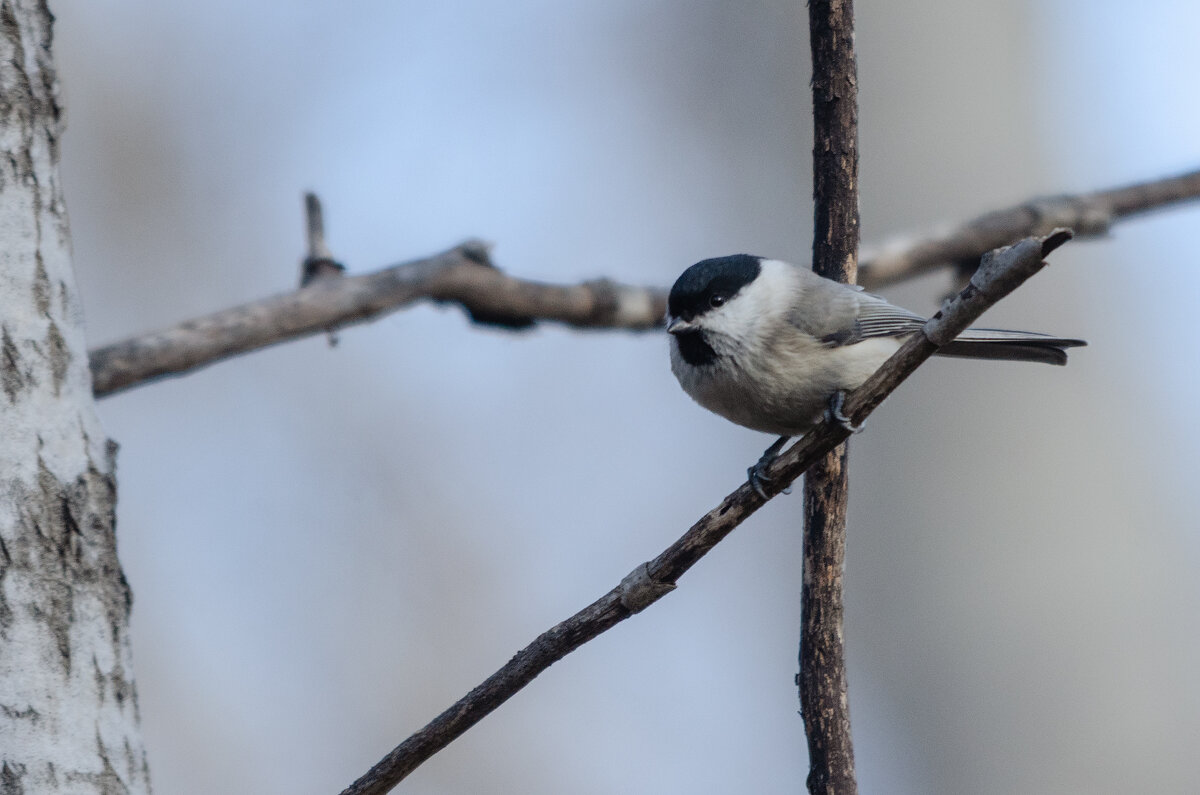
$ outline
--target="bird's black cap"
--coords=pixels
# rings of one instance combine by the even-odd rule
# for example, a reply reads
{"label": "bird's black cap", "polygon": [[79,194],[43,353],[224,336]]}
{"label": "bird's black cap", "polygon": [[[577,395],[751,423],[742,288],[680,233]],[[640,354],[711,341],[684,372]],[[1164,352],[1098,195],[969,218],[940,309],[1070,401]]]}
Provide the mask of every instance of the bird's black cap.
{"label": "bird's black cap", "polygon": [[761,257],[744,254],[702,260],[683,272],[671,289],[668,300],[668,309],[671,316],[688,320],[709,310],[713,305],[713,298],[718,296],[722,299],[731,298],[758,276],[761,270]]}

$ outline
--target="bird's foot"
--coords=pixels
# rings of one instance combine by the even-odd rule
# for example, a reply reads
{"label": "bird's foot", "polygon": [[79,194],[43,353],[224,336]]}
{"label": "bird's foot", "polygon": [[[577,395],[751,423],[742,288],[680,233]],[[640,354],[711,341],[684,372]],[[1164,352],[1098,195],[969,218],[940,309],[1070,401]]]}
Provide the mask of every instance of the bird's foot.
{"label": "bird's foot", "polygon": [[[747,470],[749,483],[754,491],[765,500],[769,498],[762,486],[772,479],[766,475],[766,471],[776,458],[790,437],[782,436],[766,450],[757,462]],[[782,490],[783,494],[791,494],[791,488],[787,487]]]}
{"label": "bird's foot", "polygon": [[864,428],[864,424],[854,425],[847,416],[843,413],[843,407],[846,396],[845,390],[837,390],[831,395],[826,412],[827,421],[837,424],[852,434],[859,434]]}

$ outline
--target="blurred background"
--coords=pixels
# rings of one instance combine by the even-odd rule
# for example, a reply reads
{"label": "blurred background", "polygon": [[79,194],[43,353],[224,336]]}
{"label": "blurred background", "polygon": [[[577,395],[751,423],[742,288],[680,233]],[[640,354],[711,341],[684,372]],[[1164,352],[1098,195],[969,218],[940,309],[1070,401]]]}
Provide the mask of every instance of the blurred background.
{"label": "blurred background", "polygon": [[[665,335],[539,329],[521,335],[471,327],[456,309],[419,307],[343,333],[336,349],[313,337],[103,400],[100,414],[120,449],[119,550],[135,594],[133,628],[141,713],[159,793],[336,793],[546,628],[582,607],[658,552],[737,484],[771,439],[731,425],[690,403],[668,371]],[[806,12],[800,1],[540,0],[433,2],[58,0],[56,49],[69,121],[62,162],[91,344],[98,345],[294,287],[303,252],[302,191],[322,196],[332,251],[356,273],[440,251],[472,235],[493,241],[496,262],[515,275],[567,283],[600,276],[664,287],[696,259],[744,251],[808,262],[811,237],[811,129]],[[1087,338],[1066,367],[934,361],[891,398],[853,441],[846,619],[859,782],[866,793],[1194,793],[1200,728],[1200,508],[1197,356],[1188,336],[1200,277],[1200,205],[1120,224],[1111,239],[1067,245],[1046,271],[989,314],[985,323]],[[862,228],[867,245],[1047,193],[1095,189],[1194,168],[1200,163],[1200,6],[1189,0],[1128,5],[1091,0],[859,2]],[[795,686],[801,564],[800,499],[777,498],[689,573],[676,593],[567,658],[404,782],[409,793],[791,793],[802,789],[807,764]],[[887,292],[909,309],[932,312],[950,281],[942,274]]]}

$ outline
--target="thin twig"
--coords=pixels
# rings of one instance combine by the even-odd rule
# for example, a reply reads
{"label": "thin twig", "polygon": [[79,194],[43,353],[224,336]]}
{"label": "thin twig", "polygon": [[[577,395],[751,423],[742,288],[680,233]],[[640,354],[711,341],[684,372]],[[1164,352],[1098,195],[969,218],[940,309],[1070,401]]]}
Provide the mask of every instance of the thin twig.
{"label": "thin twig", "polygon": [[[798,686],[809,757],[808,791],[814,795],[852,795],[857,792],[847,690],[843,622],[843,586],[848,492],[847,445],[843,443],[816,462],[806,473],[804,485],[804,542]],[[814,207],[813,271],[822,276],[847,283],[855,283],[859,237],[857,123],[857,73],[854,46],[854,12],[852,0],[809,0],[809,13],[814,129],[813,169]]]}
{"label": "thin twig", "polygon": [[308,253],[301,265],[300,287],[304,287],[316,280],[326,278],[339,277],[345,272],[345,267],[335,259],[325,240],[325,232],[322,205],[315,193],[310,192],[305,194],[306,233]]}
{"label": "thin twig", "polygon": [[[398,746],[341,794],[346,795],[378,795],[388,792],[416,768],[518,692],[553,663],[620,622],[651,605],[675,588],[680,577],[766,501],[747,482],[734,491],[656,558],[635,568],[620,584],[581,611],[543,633],[487,679]],[[1061,229],[1050,238],[1030,239],[990,256],[966,290],[927,323],[923,334],[916,334],[843,404],[847,417],[859,424],[892,391],[941,345],[947,342],[996,302],[1043,267],[1042,258],[1071,236]],[[848,432],[839,424],[822,424],[806,435],[774,462],[762,487],[769,498],[779,493],[815,462],[847,438]]]}
{"label": "thin twig", "polygon": [[[302,289],[315,281],[342,278],[346,267],[336,260],[326,242],[322,205],[316,193],[308,192],[305,197],[306,235],[308,246],[308,254],[301,263],[301,273],[299,285]],[[330,348],[336,346],[339,340],[336,330],[329,327],[327,337]]]}
{"label": "thin twig", "polygon": [[[648,330],[661,327],[666,301],[666,290],[630,286],[602,280],[573,285],[555,285],[521,280],[475,265],[491,266],[485,245],[474,240],[439,255],[249,303],[92,350],[90,356],[95,396],[103,397],[165,377],[179,375],[242,353],[367,321],[424,300],[459,303],[476,321],[511,328],[523,328],[547,320],[579,328]],[[1033,201],[974,220],[955,231],[890,246],[877,258],[860,257],[859,282],[872,289],[944,265],[975,259],[990,248],[1045,230],[1048,219],[1081,229],[1081,235],[1101,234],[1108,226],[1087,221],[1100,215],[1113,221],[1200,196],[1200,170],[1182,175],[1078,196]]]}

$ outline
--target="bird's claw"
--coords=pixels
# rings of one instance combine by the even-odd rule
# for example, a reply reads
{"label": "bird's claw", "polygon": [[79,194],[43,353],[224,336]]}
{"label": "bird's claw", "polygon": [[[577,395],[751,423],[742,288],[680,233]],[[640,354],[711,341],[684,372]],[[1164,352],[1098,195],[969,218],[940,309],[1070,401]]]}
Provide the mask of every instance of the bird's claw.
{"label": "bird's claw", "polygon": [[[747,470],[749,484],[756,493],[765,500],[769,499],[763,485],[773,480],[765,472],[778,456],[780,451],[790,437],[782,437],[767,449],[756,463]],[[782,489],[782,493],[791,494],[791,486]]]}
{"label": "bird's claw", "polygon": [[847,416],[843,413],[843,407],[846,396],[845,392],[841,390],[837,390],[831,395],[826,412],[826,417],[829,422],[837,424],[850,433],[855,434],[861,433],[864,428],[864,424],[854,425]]}
{"label": "bird's claw", "polygon": [[772,479],[765,474],[766,467],[761,459],[756,464],[747,469],[748,481],[754,491],[765,500],[770,499],[762,486]]}

